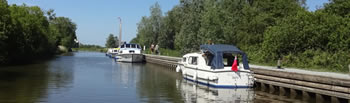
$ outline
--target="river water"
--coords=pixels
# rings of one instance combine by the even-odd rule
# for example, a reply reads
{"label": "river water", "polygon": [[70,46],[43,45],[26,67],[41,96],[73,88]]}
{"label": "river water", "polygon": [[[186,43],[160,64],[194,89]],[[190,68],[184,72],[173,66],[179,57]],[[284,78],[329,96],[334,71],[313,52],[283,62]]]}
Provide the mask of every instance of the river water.
{"label": "river water", "polygon": [[248,103],[286,102],[304,102],[299,99],[291,99],[286,96],[281,96],[272,92],[266,92],[256,89],[215,89],[197,85],[185,80],[178,74],[162,66],[146,63],[119,63],[105,56],[104,53],[92,52],[76,52],[63,55],[47,61],[33,64],[17,66],[0,67],[0,103],[36,103],[40,102],[59,103],[114,103],[118,102],[125,103],[136,103],[140,102],[159,103],[169,102],[182,103],[194,103],[192,102],[205,103],[220,102],[243,103],[250,102]]}

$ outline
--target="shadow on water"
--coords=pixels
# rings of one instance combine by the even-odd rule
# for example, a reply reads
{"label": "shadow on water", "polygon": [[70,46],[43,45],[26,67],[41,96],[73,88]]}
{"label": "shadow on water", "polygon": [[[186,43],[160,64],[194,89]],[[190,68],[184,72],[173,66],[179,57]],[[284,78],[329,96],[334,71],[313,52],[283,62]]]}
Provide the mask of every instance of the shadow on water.
{"label": "shadow on water", "polygon": [[69,68],[63,69],[59,67],[61,66],[56,66],[58,68],[51,68],[56,64],[49,62],[42,62],[44,63],[39,63],[23,65],[19,66],[13,66],[1,67],[0,72],[0,103],[6,102],[15,103],[24,103],[43,102],[42,98],[46,98],[49,88],[55,88],[57,89],[69,85],[72,78],[72,73]]}

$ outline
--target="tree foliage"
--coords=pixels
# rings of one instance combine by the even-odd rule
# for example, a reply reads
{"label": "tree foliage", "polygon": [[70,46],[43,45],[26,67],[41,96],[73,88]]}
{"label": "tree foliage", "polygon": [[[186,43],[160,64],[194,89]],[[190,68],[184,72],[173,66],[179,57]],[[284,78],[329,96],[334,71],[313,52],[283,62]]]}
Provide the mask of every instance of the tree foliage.
{"label": "tree foliage", "polygon": [[[58,45],[64,45],[69,48],[73,47],[75,43],[74,40],[76,38],[75,34],[76,26],[70,19],[63,17],[54,17],[53,10],[48,11],[50,12],[45,12],[38,6],[16,5],[15,4],[10,6],[8,5],[6,0],[0,0],[0,15],[1,13],[0,22],[1,27],[0,30],[0,64],[16,63],[27,62],[35,59],[44,58],[51,56],[55,53]],[[51,13],[50,17],[46,16],[46,13]],[[68,24],[66,25],[56,26],[56,24]],[[62,19],[67,21],[56,21]]]}
{"label": "tree foliage", "polygon": [[[151,16],[147,17],[143,17],[139,23],[137,37],[132,41],[144,45],[149,45],[152,43],[157,43],[163,48],[179,50],[183,53],[193,52],[198,50],[199,45],[211,42],[215,44],[230,44],[235,45],[248,53],[251,62],[263,64],[275,64],[278,59],[283,59],[285,65],[296,67],[317,68],[327,68],[336,71],[347,71],[347,65],[350,61],[350,23],[349,19],[350,15],[350,0],[331,0],[323,8],[313,12],[306,9],[305,0],[180,0],[180,4],[174,7],[163,16],[159,16],[159,13],[153,13],[158,10],[152,9],[158,6],[151,6]],[[156,20],[152,18],[159,17],[161,17]],[[155,33],[154,30],[159,31]]]}
{"label": "tree foliage", "polygon": [[118,47],[119,43],[118,45],[118,39],[116,36],[115,38],[113,34],[109,34],[108,38],[107,38],[105,46],[108,48],[114,48]]}

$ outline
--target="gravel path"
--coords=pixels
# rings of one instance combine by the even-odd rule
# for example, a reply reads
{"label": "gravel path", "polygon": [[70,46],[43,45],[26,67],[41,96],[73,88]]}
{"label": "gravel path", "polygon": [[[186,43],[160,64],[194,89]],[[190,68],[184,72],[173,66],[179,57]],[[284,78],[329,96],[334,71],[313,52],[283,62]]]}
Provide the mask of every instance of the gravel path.
{"label": "gravel path", "polygon": [[305,70],[294,68],[289,68],[277,69],[277,67],[266,66],[262,66],[250,64],[250,66],[249,64],[250,68],[268,69],[270,70],[283,71],[298,73],[303,74],[315,75],[329,77],[344,79],[346,79],[350,80],[350,74],[345,74],[330,72],[323,72],[313,71]]}

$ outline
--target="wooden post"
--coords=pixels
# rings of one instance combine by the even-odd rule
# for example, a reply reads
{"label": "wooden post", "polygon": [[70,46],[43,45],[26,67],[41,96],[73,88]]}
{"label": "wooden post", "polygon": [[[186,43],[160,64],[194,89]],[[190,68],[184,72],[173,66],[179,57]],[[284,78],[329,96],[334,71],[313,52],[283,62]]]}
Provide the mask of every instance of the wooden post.
{"label": "wooden post", "polygon": [[296,99],[297,94],[296,90],[291,88],[290,89],[290,98],[294,99],[295,97]]}
{"label": "wooden post", "polygon": [[308,92],[306,91],[302,91],[302,97],[303,95],[302,99],[306,101],[310,99],[310,96]]}
{"label": "wooden post", "polygon": [[340,103],[338,98],[337,97],[333,97],[332,95],[331,100],[331,102],[334,103]]}
{"label": "wooden post", "polygon": [[275,91],[275,89],[273,85],[271,84],[269,84],[269,93],[274,93]]}
{"label": "wooden post", "polygon": [[323,103],[324,102],[324,98],[323,98],[322,94],[316,94],[316,103]]}
{"label": "wooden post", "polygon": [[280,96],[284,96],[286,93],[285,88],[280,86],[279,89],[279,94]]}
{"label": "wooden post", "polygon": [[263,83],[261,83],[261,87],[262,91],[266,91],[266,85]]}

